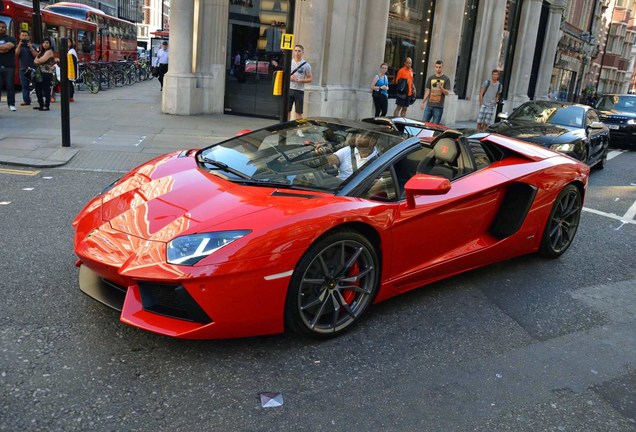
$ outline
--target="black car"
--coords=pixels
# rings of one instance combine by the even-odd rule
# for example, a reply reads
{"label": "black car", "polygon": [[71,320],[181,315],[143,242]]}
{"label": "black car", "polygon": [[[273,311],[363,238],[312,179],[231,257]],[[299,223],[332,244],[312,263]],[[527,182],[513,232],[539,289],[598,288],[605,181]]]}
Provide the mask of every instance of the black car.
{"label": "black car", "polygon": [[612,145],[617,144],[621,144],[636,147],[636,95],[622,94],[610,94],[601,96],[596,105],[596,108],[599,113],[600,120],[609,128]]}
{"label": "black car", "polygon": [[609,130],[600,120],[596,111],[590,106],[558,101],[529,101],[516,108],[510,116],[503,114],[499,116],[503,121],[490,125],[485,131],[492,132],[526,141],[564,153],[591,166],[597,165],[600,169],[604,167],[606,162],[609,142]]}

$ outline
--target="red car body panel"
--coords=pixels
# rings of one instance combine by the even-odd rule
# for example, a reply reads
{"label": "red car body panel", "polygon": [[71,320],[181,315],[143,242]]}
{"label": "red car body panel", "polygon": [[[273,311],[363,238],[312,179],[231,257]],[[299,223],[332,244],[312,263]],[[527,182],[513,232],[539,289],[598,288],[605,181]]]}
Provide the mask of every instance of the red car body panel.
{"label": "red car body panel", "polygon": [[[375,303],[431,282],[481,266],[537,251],[552,203],[564,184],[574,182],[584,190],[590,168],[569,158],[537,146],[524,145],[508,138],[489,136],[490,140],[519,154],[453,181],[451,189],[446,194],[417,196],[413,207],[406,202],[378,202],[320,192],[294,190],[288,193],[271,187],[248,187],[227,181],[198,167],[195,158],[174,153],[153,160],[124,177],[110,190],[94,198],[75,219],[75,248],[85,277],[108,280],[126,290],[120,319],[125,323],[168,336],[196,339],[225,338],[277,333],[284,331],[284,310],[287,291],[294,268],[312,243],[331,229],[352,224],[365,226],[377,233],[379,254],[382,264],[381,283]],[[144,310],[138,281],[180,284],[211,319],[211,323],[199,323],[175,318]],[[249,234],[229,244],[191,266],[169,264],[166,259],[167,243],[175,237],[196,233],[226,230],[252,230]],[[504,239],[496,238],[488,232],[510,181],[522,182],[537,187],[536,197],[520,229]]]}

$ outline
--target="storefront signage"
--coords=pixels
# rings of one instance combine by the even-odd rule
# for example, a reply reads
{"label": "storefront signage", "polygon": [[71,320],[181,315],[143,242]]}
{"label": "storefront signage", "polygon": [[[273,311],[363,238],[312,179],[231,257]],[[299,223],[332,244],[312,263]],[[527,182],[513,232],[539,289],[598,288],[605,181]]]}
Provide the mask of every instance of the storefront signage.
{"label": "storefront signage", "polygon": [[283,50],[293,50],[294,44],[294,36],[293,34],[283,33],[281,38],[281,42],[280,47]]}

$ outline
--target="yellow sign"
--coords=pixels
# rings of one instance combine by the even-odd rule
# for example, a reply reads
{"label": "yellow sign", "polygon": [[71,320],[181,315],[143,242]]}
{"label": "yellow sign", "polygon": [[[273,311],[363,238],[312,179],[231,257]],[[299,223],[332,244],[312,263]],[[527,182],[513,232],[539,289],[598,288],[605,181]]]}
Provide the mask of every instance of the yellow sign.
{"label": "yellow sign", "polygon": [[29,29],[29,24],[25,22],[21,22],[23,23],[20,23],[20,30],[23,31],[28,31]]}
{"label": "yellow sign", "polygon": [[294,35],[292,34],[283,33],[282,35],[280,48],[283,50],[293,50],[294,44]]}

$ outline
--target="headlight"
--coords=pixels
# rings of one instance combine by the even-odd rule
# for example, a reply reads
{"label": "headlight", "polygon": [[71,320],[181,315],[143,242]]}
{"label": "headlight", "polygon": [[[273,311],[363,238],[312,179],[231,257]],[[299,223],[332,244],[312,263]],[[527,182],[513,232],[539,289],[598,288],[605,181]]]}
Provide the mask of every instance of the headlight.
{"label": "headlight", "polygon": [[636,123],[636,119],[629,119],[627,122],[628,125],[635,125]]}
{"label": "headlight", "polygon": [[563,144],[557,144],[551,145],[550,149],[560,152],[571,152],[575,149],[575,144],[573,143],[565,143]]}
{"label": "headlight", "polygon": [[177,237],[168,243],[167,254],[167,259],[168,263],[181,265],[192,266],[205,257],[211,254],[226,245],[242,237],[251,232],[250,230],[238,230],[234,231],[230,231],[206,233]]}

